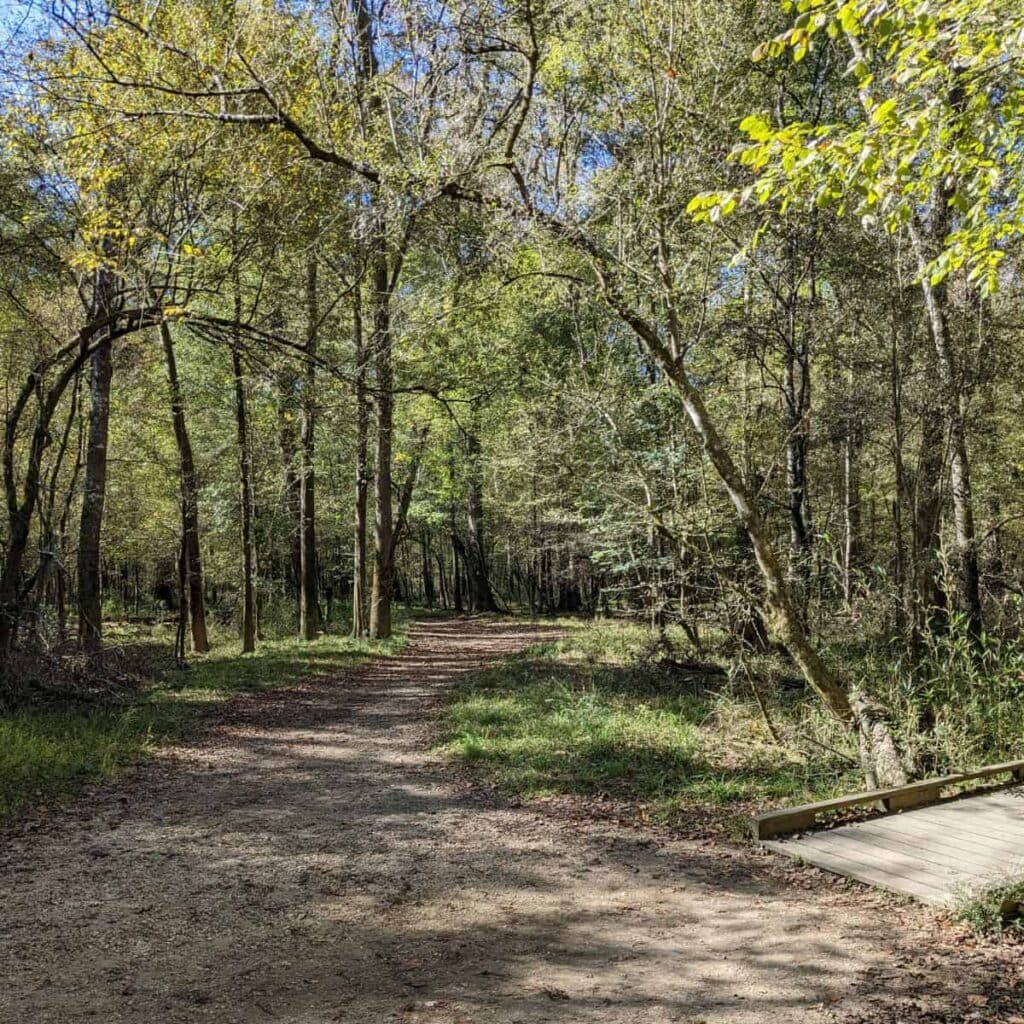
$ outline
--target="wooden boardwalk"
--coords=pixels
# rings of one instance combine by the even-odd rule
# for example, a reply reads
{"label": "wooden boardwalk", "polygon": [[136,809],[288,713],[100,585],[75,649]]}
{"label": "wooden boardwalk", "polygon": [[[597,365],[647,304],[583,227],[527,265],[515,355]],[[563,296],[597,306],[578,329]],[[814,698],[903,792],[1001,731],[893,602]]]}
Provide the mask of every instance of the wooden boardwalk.
{"label": "wooden boardwalk", "polygon": [[763,841],[765,847],[827,870],[939,906],[948,904],[966,889],[981,887],[1013,873],[1024,877],[1024,787],[1015,787],[938,803],[832,829],[809,832],[794,837]]}

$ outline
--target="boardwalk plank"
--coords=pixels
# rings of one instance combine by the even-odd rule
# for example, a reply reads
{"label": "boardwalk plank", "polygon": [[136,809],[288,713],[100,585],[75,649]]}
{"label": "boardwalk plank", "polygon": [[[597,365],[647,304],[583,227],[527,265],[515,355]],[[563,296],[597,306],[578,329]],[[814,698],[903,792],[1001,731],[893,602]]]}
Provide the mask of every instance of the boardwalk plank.
{"label": "boardwalk plank", "polygon": [[932,867],[906,858],[902,859],[878,848],[866,848],[861,844],[851,841],[846,835],[831,833],[827,837],[821,836],[808,837],[804,842],[812,848],[847,858],[869,867],[882,869],[896,876],[911,879],[917,879],[938,888],[945,886],[945,875]]}
{"label": "boardwalk plank", "polygon": [[789,838],[764,843],[768,848],[833,872],[937,905],[947,904],[967,886],[983,885],[1015,870],[1024,872],[1024,798],[1016,791],[970,797]]}
{"label": "boardwalk plank", "polygon": [[1019,841],[1024,840],[1024,829],[998,809],[974,808],[965,808],[966,800],[954,805],[924,809],[913,813],[922,815],[920,820],[931,822],[936,831],[948,828],[960,828],[983,838],[988,837],[996,840]]}
{"label": "boardwalk plank", "polygon": [[941,904],[944,900],[944,890],[916,879],[904,879],[876,867],[803,842],[792,841],[768,841],[764,845],[769,848],[797,858],[810,864],[873,886],[911,896],[930,904]]}
{"label": "boardwalk plank", "polygon": [[1000,850],[1009,855],[1020,849],[1021,844],[1018,838],[1008,839],[979,836],[976,831],[969,831],[960,826],[945,824],[939,833],[932,822],[914,817],[915,812],[879,819],[885,822],[885,827],[895,833],[909,837],[911,841],[932,840],[938,832],[947,846],[968,852],[972,850]]}
{"label": "boardwalk plank", "polygon": [[918,879],[938,888],[944,888],[948,880],[950,869],[929,863],[912,853],[902,850],[894,850],[870,841],[863,840],[854,833],[838,830],[819,842],[816,837],[816,846],[879,868],[906,879]]}
{"label": "boardwalk plank", "polygon": [[1000,864],[1006,854],[1001,850],[964,850],[946,845],[944,836],[938,835],[927,837],[910,837],[906,834],[882,827],[873,828],[865,825],[852,829],[846,834],[849,839],[860,842],[870,847],[880,847],[909,857],[913,860],[930,864],[944,872],[950,871],[960,874],[973,874],[982,873]]}

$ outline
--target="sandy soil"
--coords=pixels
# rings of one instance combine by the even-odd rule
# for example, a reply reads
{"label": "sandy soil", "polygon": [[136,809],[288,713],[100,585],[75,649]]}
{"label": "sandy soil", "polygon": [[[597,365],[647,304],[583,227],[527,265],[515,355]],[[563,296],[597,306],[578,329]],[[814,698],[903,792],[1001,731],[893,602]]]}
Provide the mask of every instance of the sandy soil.
{"label": "sandy soil", "polygon": [[422,622],[404,653],[333,680],[235,702],[218,728],[192,748],[171,752],[124,781],[4,837],[0,855],[0,1022],[290,1022],[294,1024],[394,1021],[428,1024],[579,1022],[773,1022],[879,1020],[903,1006],[896,1020],[988,1019],[998,997],[971,987],[1010,985],[1006,969],[951,974],[946,960],[920,951],[907,926],[928,927],[922,913],[858,891],[786,877],[754,854],[506,806],[473,790],[430,749],[438,696],[460,673],[541,639],[545,630],[495,621]]}

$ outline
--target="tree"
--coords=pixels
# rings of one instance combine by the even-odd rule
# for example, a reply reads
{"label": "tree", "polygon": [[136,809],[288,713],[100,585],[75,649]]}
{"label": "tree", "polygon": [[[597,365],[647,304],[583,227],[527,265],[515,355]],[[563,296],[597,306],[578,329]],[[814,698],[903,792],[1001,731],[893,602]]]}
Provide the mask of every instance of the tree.
{"label": "tree", "polygon": [[[107,476],[107,445],[109,429],[110,391],[113,368],[111,342],[102,340],[90,359],[89,390],[90,409],[85,464],[84,488],[78,542],[78,638],[84,649],[94,651],[100,647],[102,634],[102,617],[100,563],[102,525]],[[113,275],[108,268],[101,267],[96,270],[93,303],[93,317],[100,320],[109,319],[115,310]]]}
{"label": "tree", "polygon": [[800,201],[860,217],[868,228],[878,223],[909,238],[936,358],[936,384],[949,430],[951,495],[955,514],[956,561],[961,601],[971,635],[978,639],[984,629],[966,415],[969,395],[965,387],[964,346],[953,337],[947,276],[963,267],[970,282],[989,294],[996,289],[1006,240],[1022,230],[1019,199],[1024,193],[1024,179],[1011,135],[1023,112],[1014,56],[1023,19],[1015,5],[996,0],[963,0],[939,4],[899,2],[882,6],[856,1],[801,0],[795,25],[759,49],[762,56],[777,57],[788,51],[796,62],[836,41],[846,46],[861,113],[855,119],[822,125],[798,121],[774,129],[763,115],[750,115],[741,125],[751,141],[738,152],[739,161],[759,176],[743,189],[699,195],[689,207],[699,218],[711,221],[733,212],[739,204],[779,196],[784,207]]}
{"label": "tree", "polygon": [[210,651],[206,623],[198,507],[198,482],[193,451],[186,424],[184,403],[170,326],[165,322],[159,326],[170,388],[172,422],[180,463],[183,560],[186,576],[186,593],[191,634],[192,650],[198,654]]}
{"label": "tree", "polygon": [[317,355],[317,344],[320,325],[317,290],[317,262],[313,259],[308,261],[306,273],[307,311],[306,370],[303,391],[302,411],[300,485],[300,582],[300,635],[307,640],[315,639],[320,626],[316,548],[315,493],[315,471],[314,464],[316,408],[316,369],[313,360]]}

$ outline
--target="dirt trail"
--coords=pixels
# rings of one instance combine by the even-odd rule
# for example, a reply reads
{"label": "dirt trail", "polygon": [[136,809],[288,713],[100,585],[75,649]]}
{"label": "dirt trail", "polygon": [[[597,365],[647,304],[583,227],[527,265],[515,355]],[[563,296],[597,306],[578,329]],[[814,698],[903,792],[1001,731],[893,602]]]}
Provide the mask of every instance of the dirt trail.
{"label": "dirt trail", "polygon": [[539,640],[545,631],[516,624],[456,621],[420,623],[404,653],[330,681],[240,701],[204,742],[149,766],[128,785],[107,787],[42,830],[8,838],[0,855],[0,1022],[288,1022],[292,1024],[398,1021],[422,1024],[580,1022],[800,1022],[826,1019],[838,1001],[885,965],[889,947],[885,916],[836,895],[804,892],[732,864],[696,842],[657,840],[611,826],[582,828],[521,809],[495,807],[469,792],[430,749],[430,719],[440,692],[462,672]]}

